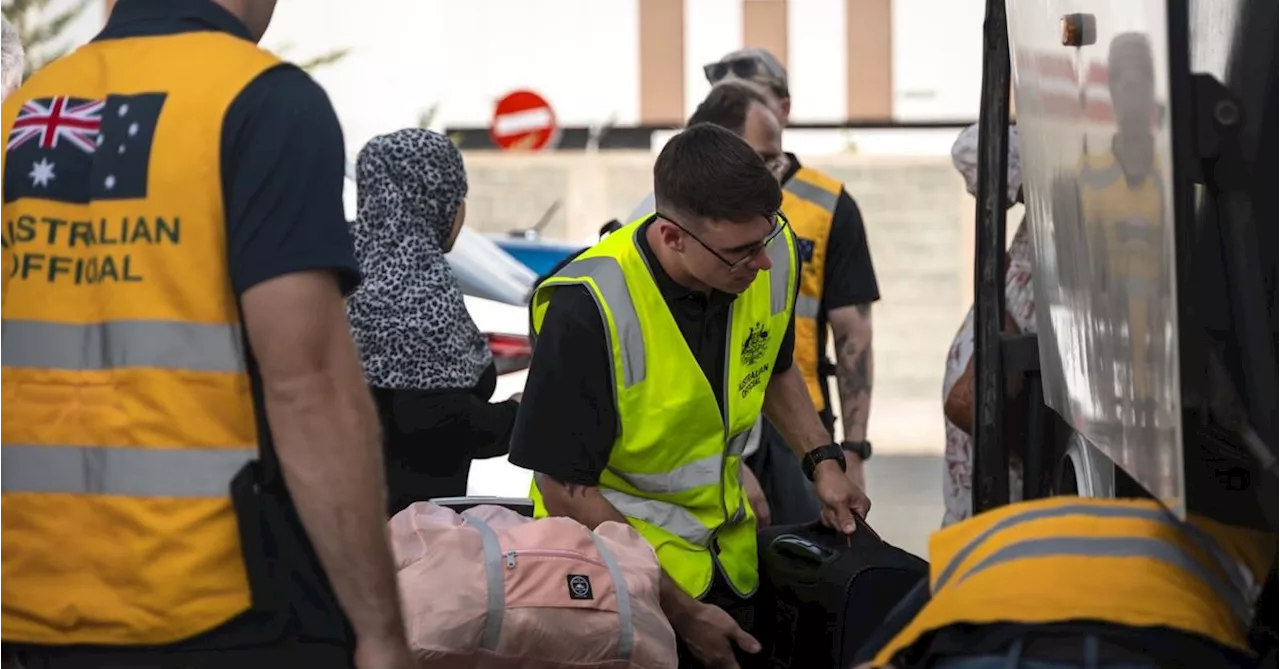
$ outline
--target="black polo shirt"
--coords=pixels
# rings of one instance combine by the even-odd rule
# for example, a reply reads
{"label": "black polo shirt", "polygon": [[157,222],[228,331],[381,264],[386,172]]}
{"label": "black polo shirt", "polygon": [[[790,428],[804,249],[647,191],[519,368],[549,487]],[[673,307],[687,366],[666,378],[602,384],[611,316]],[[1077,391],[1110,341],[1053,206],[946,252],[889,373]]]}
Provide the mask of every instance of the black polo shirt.
{"label": "black polo shirt", "polygon": [[[880,299],[877,281],[868,244],[864,221],[855,201],[843,187],[839,194],[828,237],[820,315],[825,322],[825,314],[834,309],[849,306],[873,303]],[[791,166],[781,180],[784,184],[791,180],[801,168],[800,160],[793,154],[786,153]],[[819,328],[820,337],[824,335],[825,328]]]}
{"label": "black polo shirt", "polygon": [[[314,269],[331,269],[339,274],[347,291],[354,289],[360,277],[342,201],[345,173],[345,150],[341,126],[325,91],[307,74],[293,65],[282,64],[261,74],[242,91],[228,108],[222,127],[221,170],[227,229],[227,252],[233,288],[240,294],[259,283],[282,275]],[[218,30],[252,42],[251,33],[237,18],[210,0],[120,0],[94,41]],[[199,77],[198,64],[193,64],[192,77]]]}
{"label": "black polo shirt", "polygon": [[[588,288],[568,285],[554,290],[537,340],[526,385],[515,424],[509,458],[511,463],[549,476],[560,482],[596,486],[612,452],[618,424],[611,369],[612,357],[600,311]],[[636,237],[656,282],[684,339],[723,408],[723,379],[729,306],[737,296],[716,291],[706,294],[683,287],[664,271],[648,241],[645,222]],[[785,333],[775,364],[774,374],[791,369],[794,344],[794,318]]]}
{"label": "black polo shirt", "polygon": [[[338,275],[346,292],[358,285],[359,271],[342,203],[345,169],[344,141],[336,114],[324,90],[296,66],[283,64],[263,72],[236,97],[225,114],[221,134],[221,173],[228,247],[208,251],[227,254],[232,288],[238,295],[267,280],[301,271],[328,270]],[[340,619],[328,584],[315,579],[318,563],[278,475],[268,481],[252,507],[276,553],[275,597],[282,597],[291,611],[286,619],[257,610],[202,635],[175,645],[193,649],[236,647],[291,636],[330,640]],[[251,42],[250,31],[231,14],[209,0],[119,0],[96,41],[218,30]],[[252,350],[246,342],[248,368],[258,422],[259,448],[264,462],[274,466],[274,447],[264,409],[261,380]],[[198,61],[192,63],[191,77],[200,77]]]}

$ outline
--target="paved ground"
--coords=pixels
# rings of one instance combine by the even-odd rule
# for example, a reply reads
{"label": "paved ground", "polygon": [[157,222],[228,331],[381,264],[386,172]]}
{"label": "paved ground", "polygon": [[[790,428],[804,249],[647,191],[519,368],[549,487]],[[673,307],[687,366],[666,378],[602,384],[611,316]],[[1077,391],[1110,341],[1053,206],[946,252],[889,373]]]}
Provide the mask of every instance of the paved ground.
{"label": "paved ground", "polygon": [[868,493],[873,504],[868,522],[886,541],[926,558],[928,535],[940,526],[944,512],[941,489],[945,463],[940,455],[877,455],[867,462]]}
{"label": "paved ground", "polygon": [[[940,525],[943,515],[941,488],[944,464],[941,456],[878,454],[867,463],[868,493],[874,503],[869,522],[886,541],[922,556],[926,554],[928,535]],[[468,492],[472,495],[527,496],[530,474],[509,464],[503,458],[474,463],[471,473]]]}

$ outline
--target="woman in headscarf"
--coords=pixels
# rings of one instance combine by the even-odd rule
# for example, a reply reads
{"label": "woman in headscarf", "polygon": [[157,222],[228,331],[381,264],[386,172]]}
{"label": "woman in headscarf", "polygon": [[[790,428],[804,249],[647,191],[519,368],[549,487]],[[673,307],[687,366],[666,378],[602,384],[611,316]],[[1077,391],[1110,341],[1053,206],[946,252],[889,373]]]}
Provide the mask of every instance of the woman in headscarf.
{"label": "woman in headscarf", "polygon": [[[972,440],[974,408],[974,313],[971,307],[953,342],[947,358],[943,389],[946,436],[945,460],[947,465],[943,484],[945,512],[943,525],[946,526],[972,516]],[[1025,215],[1008,250],[1005,283],[1006,315],[1005,331],[1011,333],[1034,333],[1036,328],[1032,273],[1033,255]],[[962,131],[952,148],[952,162],[965,180],[967,191],[976,197],[978,177],[978,127],[976,123]],[[1010,126],[1008,147],[1007,207],[1023,200],[1017,127]],[[1010,463],[1011,501],[1021,500],[1021,462],[1014,456]]]}
{"label": "woman in headscarf", "polygon": [[471,459],[502,456],[507,452],[518,399],[489,404],[496,382],[496,372],[486,338],[479,331],[466,309],[461,290],[444,255],[454,244],[465,218],[466,172],[460,152],[446,136],[420,129],[406,129],[373,138],[360,152],[356,164],[358,217],[353,227],[356,255],[365,279],[349,301],[349,316],[365,371],[380,412],[383,428],[391,515],[415,502],[432,498],[465,495]]}

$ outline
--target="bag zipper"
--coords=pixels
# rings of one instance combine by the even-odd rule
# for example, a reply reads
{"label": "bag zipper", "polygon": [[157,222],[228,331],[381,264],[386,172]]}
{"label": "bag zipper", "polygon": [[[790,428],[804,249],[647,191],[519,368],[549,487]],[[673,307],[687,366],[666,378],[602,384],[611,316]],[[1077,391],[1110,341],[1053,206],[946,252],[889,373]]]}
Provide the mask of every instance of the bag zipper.
{"label": "bag zipper", "polygon": [[509,550],[503,553],[507,569],[515,569],[518,555],[523,555],[533,557],[554,557],[584,562],[605,568],[602,562],[585,556],[573,551],[558,549],[523,549],[521,550]]}

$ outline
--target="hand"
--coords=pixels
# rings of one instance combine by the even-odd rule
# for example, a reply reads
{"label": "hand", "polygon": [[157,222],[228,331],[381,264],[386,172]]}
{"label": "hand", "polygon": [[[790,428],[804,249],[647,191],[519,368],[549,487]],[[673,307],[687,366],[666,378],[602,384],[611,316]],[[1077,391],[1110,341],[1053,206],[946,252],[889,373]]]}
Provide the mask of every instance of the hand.
{"label": "hand", "polygon": [[[821,519],[824,525],[849,535],[856,529],[855,509],[865,517],[870,508],[870,501],[863,490],[853,483],[835,460],[824,460],[817,465],[814,471],[814,480],[816,493],[823,505]],[[860,462],[853,466],[861,468]]]}
{"label": "hand", "polygon": [[416,669],[417,664],[403,637],[373,640],[358,638],[354,656],[354,664],[357,669]]}
{"label": "hand", "polygon": [[509,401],[513,401],[518,403],[521,401],[523,393],[522,392],[518,392],[509,397]]}
{"label": "hand", "polygon": [[750,469],[744,465],[741,469],[741,482],[750,506],[756,517],[758,527],[765,527],[769,525],[771,519],[769,506],[759,482]]}
{"label": "hand", "polygon": [[[866,462],[856,454],[846,452],[845,460],[846,464],[845,476],[854,487],[859,491],[866,491],[864,467]],[[866,501],[866,507],[856,507],[864,519],[869,511],[870,503],[864,493],[862,498]]]}
{"label": "hand", "polygon": [[729,614],[717,606],[696,602],[688,612],[672,620],[674,627],[693,655],[706,667],[714,669],[738,669],[733,647],[735,643],[745,651],[754,654],[761,650],[760,642],[745,632]]}

